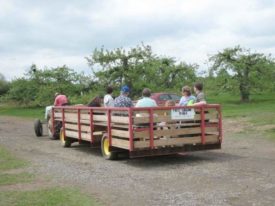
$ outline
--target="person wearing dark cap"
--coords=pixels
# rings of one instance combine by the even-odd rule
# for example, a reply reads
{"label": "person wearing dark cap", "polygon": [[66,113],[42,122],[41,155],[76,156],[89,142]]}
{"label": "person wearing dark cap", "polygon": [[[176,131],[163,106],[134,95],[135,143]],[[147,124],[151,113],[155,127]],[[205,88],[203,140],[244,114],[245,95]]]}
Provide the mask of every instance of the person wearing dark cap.
{"label": "person wearing dark cap", "polygon": [[133,105],[132,101],[131,100],[128,96],[130,92],[130,90],[128,86],[126,85],[122,87],[120,93],[120,97],[119,95],[116,99],[115,97],[114,103],[114,107],[132,107]]}
{"label": "person wearing dark cap", "polygon": [[138,101],[136,105],[134,106],[137,107],[156,107],[157,105],[155,101],[156,100],[154,100],[150,98],[151,94],[151,90],[147,88],[145,88],[144,90],[143,88],[142,94],[143,98],[139,100]]}

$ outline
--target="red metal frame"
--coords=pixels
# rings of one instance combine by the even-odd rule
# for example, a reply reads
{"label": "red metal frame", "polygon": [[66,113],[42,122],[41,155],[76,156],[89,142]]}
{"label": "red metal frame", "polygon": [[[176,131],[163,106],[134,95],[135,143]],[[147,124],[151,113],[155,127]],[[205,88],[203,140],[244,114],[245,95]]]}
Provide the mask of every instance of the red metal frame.
{"label": "red metal frame", "polygon": [[222,128],[222,116],[221,107],[219,107],[218,109],[217,107],[219,118],[218,116],[219,120],[218,118],[218,124],[219,126],[218,125],[219,131],[219,138],[221,143],[223,139]]}
{"label": "red metal frame", "polygon": [[153,149],[154,147],[154,130],[153,126],[154,128],[154,124],[153,109],[151,108],[149,109],[150,121],[150,148]]}
{"label": "red metal frame", "polygon": [[93,120],[93,109],[91,109],[89,110],[90,114],[90,124],[91,138],[91,143],[94,143],[94,137],[93,133],[94,129]]}
{"label": "red metal frame", "polygon": [[[86,110],[90,111],[90,117],[91,139],[91,143],[95,142],[94,141],[94,137],[93,132],[94,128],[93,121],[93,111],[94,109],[98,110],[107,111],[108,120],[107,123],[107,129],[110,148],[112,145],[112,136],[111,111],[127,111],[129,116],[129,149],[131,152],[134,151],[134,143],[133,126],[134,124],[133,119],[133,115],[134,111],[149,111],[150,125],[149,129],[150,131],[150,143],[149,148],[154,150],[154,110],[163,110],[178,109],[191,108],[200,110],[201,120],[201,134],[202,132],[201,139],[202,145],[206,144],[205,128],[209,126],[210,127],[214,125],[207,125],[205,122],[205,115],[204,111],[208,109],[216,109],[218,112],[219,118],[218,116],[218,121],[217,125],[219,130],[219,134],[220,142],[222,142],[222,121],[221,106],[217,104],[210,104],[212,105],[189,106],[185,106],[163,107],[155,107],[147,108],[143,107],[133,108],[98,108],[84,107],[66,106],[66,110],[73,109],[78,111],[78,117],[79,139],[81,142],[81,135],[80,112],[82,110]],[[54,131],[54,109],[62,109],[62,125],[65,138],[66,138],[65,129],[65,116],[64,107],[55,107],[52,109],[53,125],[53,133]]]}
{"label": "red metal frame", "polygon": [[203,106],[202,106],[200,111],[201,119],[201,140],[202,144],[205,144],[205,115],[204,111],[205,111]]}
{"label": "red metal frame", "polygon": [[133,151],[134,149],[134,142],[133,138],[134,140],[133,133],[133,111],[130,107],[128,110],[129,116],[129,145],[130,151]]}
{"label": "red metal frame", "polygon": [[112,133],[111,129],[112,131],[111,122],[111,111],[109,108],[107,111],[108,118],[107,125],[108,129],[108,133],[109,147],[113,146],[112,145]]}
{"label": "red metal frame", "polygon": [[81,109],[79,108],[77,109],[78,119],[77,123],[78,125],[78,138],[79,144],[81,142],[82,138],[81,133],[82,135],[81,130],[81,121],[80,123],[81,115]]}
{"label": "red metal frame", "polygon": [[62,108],[62,125],[64,137],[64,141],[66,139],[66,135],[65,122],[65,115],[64,108]]}
{"label": "red metal frame", "polygon": [[55,127],[55,120],[54,122],[55,117],[54,112],[54,108],[52,108],[52,126],[51,131],[53,135],[55,131],[54,129]]}

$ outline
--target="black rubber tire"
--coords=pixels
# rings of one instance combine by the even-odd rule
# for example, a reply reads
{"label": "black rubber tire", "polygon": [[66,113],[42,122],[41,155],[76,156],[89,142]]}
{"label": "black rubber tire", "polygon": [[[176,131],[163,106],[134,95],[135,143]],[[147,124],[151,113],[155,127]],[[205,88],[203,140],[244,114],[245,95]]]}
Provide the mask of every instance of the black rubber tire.
{"label": "black rubber tire", "polygon": [[58,121],[55,122],[54,127],[55,127],[54,132],[55,130],[54,134],[52,134],[51,129],[49,125],[52,125],[51,122],[53,120],[49,119],[48,124],[48,134],[51,139],[54,140],[60,139],[60,130],[62,126],[62,122]]}
{"label": "black rubber tire", "polygon": [[105,151],[106,147],[104,150],[104,142],[109,140],[108,139],[108,138],[106,134],[105,133],[101,139],[101,152],[103,157],[107,160],[116,160],[118,157],[118,153],[113,151],[109,151],[107,154]]}
{"label": "black rubber tire", "polygon": [[63,130],[61,127],[60,132],[60,137],[61,145],[66,148],[71,147],[71,145],[73,142],[71,138],[67,137],[64,136]]}
{"label": "black rubber tire", "polygon": [[41,121],[38,119],[36,119],[34,123],[34,130],[37,137],[41,137],[43,134],[43,127]]}

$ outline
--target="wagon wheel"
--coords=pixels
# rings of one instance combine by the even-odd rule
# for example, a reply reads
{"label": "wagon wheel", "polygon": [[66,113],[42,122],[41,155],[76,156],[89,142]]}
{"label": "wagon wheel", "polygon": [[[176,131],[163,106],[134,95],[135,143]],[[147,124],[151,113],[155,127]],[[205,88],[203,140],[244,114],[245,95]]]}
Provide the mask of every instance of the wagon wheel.
{"label": "wagon wheel", "polygon": [[113,160],[117,159],[117,152],[111,151],[109,149],[109,140],[106,134],[104,134],[101,140],[101,151],[104,158],[108,160]]}
{"label": "wagon wheel", "polygon": [[41,122],[38,118],[36,121],[35,119],[34,126],[35,133],[37,137],[41,137],[43,134],[43,127]]}
{"label": "wagon wheel", "polygon": [[72,142],[71,138],[65,137],[63,129],[61,127],[60,132],[60,137],[61,145],[64,147],[71,147]]}
{"label": "wagon wheel", "polygon": [[50,138],[54,140],[59,139],[60,134],[60,130],[62,126],[62,123],[58,121],[55,121],[54,127],[54,131],[55,131],[53,135],[52,130],[52,121],[51,117],[48,121],[48,134]]}

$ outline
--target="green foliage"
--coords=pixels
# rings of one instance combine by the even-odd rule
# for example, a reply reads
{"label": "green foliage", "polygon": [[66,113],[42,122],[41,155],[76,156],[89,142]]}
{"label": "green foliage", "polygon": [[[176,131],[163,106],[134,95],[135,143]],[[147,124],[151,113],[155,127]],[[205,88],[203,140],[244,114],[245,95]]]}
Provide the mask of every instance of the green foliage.
{"label": "green foliage", "polygon": [[29,80],[24,78],[20,78],[11,82],[11,87],[9,91],[8,92],[8,99],[19,103],[21,105],[27,105],[34,101],[35,100],[35,96],[37,95],[39,90],[38,89],[37,85],[33,80]]}
{"label": "green foliage", "polygon": [[216,85],[218,88],[222,88],[228,90],[235,90],[238,88],[243,102],[246,102],[250,100],[250,96],[253,91],[257,92],[261,92],[265,90],[274,87],[273,83],[275,78],[275,64],[273,59],[269,56],[259,53],[253,53],[249,50],[244,49],[239,46],[235,46],[237,47],[225,49],[217,54],[212,56],[209,60],[213,62],[212,67],[210,71],[210,77],[215,77]]}
{"label": "green foliage", "polygon": [[147,45],[142,44],[128,50],[121,48],[110,50],[102,48],[94,50],[92,54],[86,58],[92,71],[92,76],[87,76],[82,73],[78,73],[71,69],[65,66],[48,69],[39,69],[33,64],[27,73],[21,78],[16,79],[9,83],[5,81],[4,77],[0,75],[0,85],[3,94],[0,101],[15,102],[21,106],[41,106],[52,105],[54,101],[54,93],[61,92],[68,96],[71,104],[87,104],[95,96],[105,94],[105,88],[109,85],[114,86],[114,95],[118,97],[121,85],[127,84],[131,89],[131,98],[137,99],[145,87],[150,88],[154,92],[180,92],[182,86],[187,85],[191,86],[197,81],[203,82],[206,93],[209,92],[213,95],[217,95],[224,92],[234,94],[239,93],[243,102],[249,101],[251,94],[274,91],[275,87],[275,62],[271,57],[258,53],[254,53],[239,46],[232,48],[228,48],[214,55],[209,59],[212,64],[208,75],[198,75],[198,65],[174,61],[176,60],[170,57],[157,56],[153,53],[151,47]]}
{"label": "green foliage", "polygon": [[23,105],[40,106],[44,106],[53,104],[54,100],[54,95],[56,92],[65,94],[69,97],[73,96],[77,96],[86,91],[90,89],[91,83],[90,78],[82,74],[78,74],[73,70],[65,66],[49,69],[39,69],[34,65],[32,65],[29,70],[24,77],[15,80],[11,82],[11,88],[8,93],[8,99],[15,101]]}
{"label": "green foliage", "polygon": [[139,96],[143,88],[146,87],[150,88],[153,92],[169,90],[177,88],[178,91],[184,84],[193,83],[196,78],[196,73],[197,65],[189,65],[183,62],[177,64],[173,58],[165,57],[159,57],[153,54],[151,47],[141,44],[143,45],[132,48],[128,51],[119,48],[111,51],[102,48],[99,50],[95,49],[91,56],[86,58],[92,69],[94,75],[101,86],[101,89],[108,85],[112,85],[117,88],[120,88],[123,84],[127,84],[131,89],[131,96]]}

